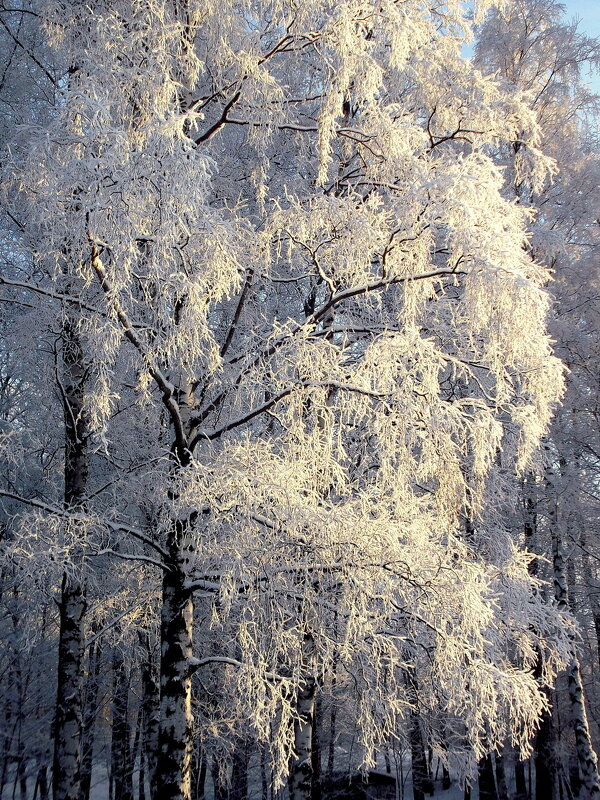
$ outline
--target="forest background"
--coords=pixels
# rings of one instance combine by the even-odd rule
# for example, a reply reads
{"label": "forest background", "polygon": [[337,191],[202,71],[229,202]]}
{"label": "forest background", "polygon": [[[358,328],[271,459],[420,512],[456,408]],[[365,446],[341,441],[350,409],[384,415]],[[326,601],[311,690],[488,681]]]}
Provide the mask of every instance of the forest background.
{"label": "forest background", "polygon": [[462,3],[458,0],[260,1],[133,0],[16,2],[0,4],[1,195],[0,356],[0,797],[47,800],[190,800],[205,797],[310,800],[363,792],[398,798],[454,791],[480,800],[598,798],[600,612],[599,585],[600,353],[598,100],[585,77],[600,65],[600,44],[571,23],[555,0]]}

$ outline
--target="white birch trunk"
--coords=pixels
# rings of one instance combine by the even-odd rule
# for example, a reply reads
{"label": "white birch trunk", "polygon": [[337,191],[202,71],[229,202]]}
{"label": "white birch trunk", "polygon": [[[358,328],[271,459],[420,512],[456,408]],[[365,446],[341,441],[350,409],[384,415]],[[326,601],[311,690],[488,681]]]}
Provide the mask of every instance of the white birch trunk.
{"label": "white birch trunk", "polygon": [[187,578],[182,550],[182,540],[185,536],[185,524],[178,522],[174,525],[169,545],[170,557],[169,570],[164,573],[161,618],[161,659],[159,748],[157,770],[157,793],[159,800],[191,800],[192,729],[193,724],[191,693],[193,615],[193,596],[184,586]]}
{"label": "white birch trunk", "polygon": [[[53,800],[81,800],[81,756],[84,620],[86,602],[83,584],[75,575],[64,572],[59,607],[60,620],[57,679],[57,690],[54,726]],[[66,508],[81,506],[85,500],[88,474],[87,453],[87,429],[85,413],[83,408],[85,376],[86,372],[82,347],[77,332],[77,320],[69,315],[63,326],[64,402],[65,436],[64,501]]]}
{"label": "white birch trunk", "polygon": [[294,723],[294,751],[295,755],[292,761],[289,778],[289,800],[311,800],[313,783],[313,763],[312,754],[313,726],[316,692],[317,688],[315,678],[308,678],[298,694],[297,701],[297,709],[298,717]]}

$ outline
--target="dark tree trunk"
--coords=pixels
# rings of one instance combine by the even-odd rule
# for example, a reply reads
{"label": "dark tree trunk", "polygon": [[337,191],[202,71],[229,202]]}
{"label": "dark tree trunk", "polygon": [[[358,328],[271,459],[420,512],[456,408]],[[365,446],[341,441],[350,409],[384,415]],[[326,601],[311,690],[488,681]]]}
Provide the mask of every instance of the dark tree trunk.
{"label": "dark tree trunk", "polygon": [[144,712],[143,703],[139,703],[133,748],[132,761],[134,765],[137,763],[138,779],[138,800],[146,800],[146,791],[145,782],[146,778],[145,763],[145,755],[143,746],[144,728]]}
{"label": "dark tree trunk", "polygon": [[516,760],[514,765],[515,775],[515,795],[514,800],[528,800],[529,796],[526,779],[525,770],[525,762],[521,760]]}
{"label": "dark tree trunk", "polygon": [[413,790],[413,794],[414,800],[425,800],[425,794],[430,794],[432,789],[431,782],[428,770],[426,754],[421,730],[419,714],[412,710],[410,718],[410,738]]}
{"label": "dark tree trunk", "polygon": [[387,746],[384,750],[384,757],[386,774],[391,775],[392,770],[391,768],[391,764],[389,748]]}
{"label": "dark tree trunk", "polygon": [[267,758],[267,746],[262,743],[260,753],[260,763],[261,785],[261,800],[269,800],[269,783],[270,783],[268,775]]}
{"label": "dark tree trunk", "polygon": [[232,764],[231,784],[229,795],[231,800],[247,800],[248,796],[248,771],[249,743],[247,739],[240,737],[236,743],[233,755]]}
{"label": "dark tree trunk", "polygon": [[406,685],[412,706],[409,721],[409,737],[410,741],[413,793],[414,800],[425,800],[425,794],[433,794],[433,786],[429,773],[425,744],[423,740],[420,717],[418,706],[418,686],[414,671],[408,669],[404,671]]}
{"label": "dark tree trunk", "polygon": [[81,784],[81,794],[82,800],[89,800],[91,783],[93,758],[94,732],[94,726],[98,710],[97,705],[100,674],[100,654],[98,642],[93,642],[89,650],[88,675],[83,713]]}
{"label": "dark tree trunk", "polygon": [[111,770],[113,781],[114,800],[133,800],[133,767],[130,746],[129,703],[129,684],[128,675],[123,656],[119,648],[114,648],[113,653],[113,667],[114,689],[112,709],[112,735],[111,758]]}
{"label": "dark tree trunk", "polygon": [[488,753],[485,757],[480,760],[478,767],[479,800],[499,800],[496,788],[491,754]]}
{"label": "dark tree trunk", "polygon": [[[554,742],[555,738],[553,717],[551,711],[544,714],[536,736],[535,769],[535,784],[536,788],[535,795],[536,800],[554,800],[554,789],[557,783],[556,761],[554,751]],[[550,692],[546,690],[549,697]]]}
{"label": "dark tree trunk", "polygon": [[336,698],[335,693],[337,680],[336,665],[334,661],[331,689],[331,693],[332,697],[331,702],[329,736],[328,748],[327,771],[327,777],[331,781],[335,768],[335,753],[337,713]]}
{"label": "dark tree trunk", "polygon": [[39,798],[39,800],[49,800],[49,788],[47,774],[47,768],[45,764],[39,767],[37,778],[37,783]]}
{"label": "dark tree trunk", "polygon": [[142,634],[141,639],[146,652],[146,656],[142,668],[142,677],[144,730],[142,748],[145,763],[147,766],[151,800],[158,800],[157,781],[157,767],[160,711],[160,691],[153,664],[151,646],[148,634]]}
{"label": "dark tree trunk", "polygon": [[495,755],[495,763],[497,787],[497,791],[499,800],[509,800],[509,794],[506,776],[504,755],[501,753]]}
{"label": "dark tree trunk", "polygon": [[313,774],[311,800],[321,800],[322,796],[321,777],[321,743],[323,712],[322,696],[321,692],[317,689],[313,719],[312,733],[311,752],[312,770]]}
{"label": "dark tree trunk", "polygon": [[597,657],[599,666],[600,666],[600,608],[596,602],[593,602],[593,618],[594,626],[596,637]]}
{"label": "dark tree trunk", "polygon": [[451,781],[450,774],[446,765],[447,764],[442,764],[442,789],[445,791],[451,788]]}
{"label": "dark tree trunk", "polygon": [[569,797],[579,798],[580,797],[582,785],[579,767],[579,763],[576,754],[570,753],[568,760],[568,783]]}
{"label": "dark tree trunk", "polygon": [[[27,763],[24,757],[20,757],[18,762],[17,769],[17,775],[19,787],[20,796],[21,800],[27,800]],[[14,791],[13,794],[14,797]]]}

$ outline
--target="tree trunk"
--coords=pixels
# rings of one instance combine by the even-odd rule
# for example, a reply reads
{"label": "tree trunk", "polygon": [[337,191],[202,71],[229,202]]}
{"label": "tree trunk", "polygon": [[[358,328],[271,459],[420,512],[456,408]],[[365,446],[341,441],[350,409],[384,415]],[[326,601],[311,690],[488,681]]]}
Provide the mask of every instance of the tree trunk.
{"label": "tree trunk", "polygon": [[515,793],[514,800],[528,800],[529,794],[527,787],[525,771],[525,762],[517,758],[514,763],[515,779]]}
{"label": "tree trunk", "polygon": [[[570,705],[571,719],[574,729],[577,755],[582,781],[590,800],[600,800],[600,778],[597,757],[592,744],[585,704],[584,691],[579,662],[574,654],[567,668],[568,690]],[[565,563],[562,540],[559,534],[558,527],[557,502],[553,497],[553,511],[551,515],[553,548],[554,586],[555,595],[558,607],[564,611],[568,611],[569,607],[568,595],[568,586],[565,571]]]}
{"label": "tree trunk", "polygon": [[410,739],[412,770],[413,794],[414,800],[425,800],[425,795],[429,790],[429,781],[425,751],[420,726],[419,714],[411,711],[410,724]]}
{"label": "tree trunk", "polygon": [[[16,773],[16,777],[18,780],[20,800],[27,800],[27,760],[21,755],[18,761]],[[15,794],[13,790],[13,798]]]}
{"label": "tree trunk", "polygon": [[451,788],[452,783],[449,771],[447,766],[444,762],[442,765],[442,790],[446,791]]}
{"label": "tree trunk", "polygon": [[[535,769],[536,800],[552,800],[557,780],[556,760],[554,754],[554,741],[555,737],[552,707],[552,696],[549,688],[541,687],[549,703],[549,711],[543,713],[538,730],[535,737],[535,752],[533,758]],[[524,524],[525,546],[530,552],[540,554],[537,539],[537,498],[535,477],[529,475],[523,487],[525,509]],[[534,673],[535,679],[541,682],[542,672],[542,653],[538,650]],[[533,559],[528,567],[528,571],[531,576],[536,577],[539,571],[539,559]],[[530,759],[529,764],[529,789],[528,796],[532,798],[531,763]]]}
{"label": "tree trunk", "polygon": [[133,800],[133,769],[130,746],[130,728],[128,716],[129,681],[122,653],[117,646],[113,651],[113,669],[114,689],[112,709],[111,771],[113,780],[114,800]]}
{"label": "tree trunk", "polygon": [[246,738],[240,737],[236,743],[233,755],[232,764],[231,785],[229,794],[230,800],[247,800],[248,796],[248,771],[249,743]]}
{"label": "tree trunk", "polygon": [[260,752],[260,764],[261,786],[261,800],[269,800],[269,783],[267,759],[267,745],[262,742]]}
{"label": "tree trunk", "polygon": [[53,789],[54,800],[81,800],[81,777],[80,768],[82,717],[82,699],[81,694],[84,626],[83,621],[86,608],[86,602],[82,585],[77,581],[72,581],[66,573],[63,576],[61,599],[59,606],[60,626],[58,656],[58,680],[54,734]]}
{"label": "tree trunk", "polygon": [[499,800],[509,800],[509,795],[505,769],[505,761],[503,753],[496,753],[495,758],[495,766],[497,789]]}
{"label": "tree trunk", "polygon": [[145,755],[143,745],[144,719],[144,714],[143,703],[139,703],[132,754],[132,763],[134,767],[137,762],[138,782],[138,790],[137,794],[138,800],[146,800],[146,792],[145,781],[146,777],[145,766]]}
{"label": "tree trunk", "polygon": [[37,778],[37,783],[39,794],[39,800],[49,800],[49,791],[47,773],[47,768],[45,764],[39,767]]}
{"label": "tree trunk", "polygon": [[386,774],[391,775],[392,770],[391,767],[391,763],[389,747],[386,746],[383,751],[385,766]]}
{"label": "tree trunk", "polygon": [[[59,635],[56,704],[54,724],[53,800],[81,800],[81,757],[84,618],[86,607],[85,590],[81,580],[74,571],[65,572],[63,576],[59,609]],[[74,508],[83,505],[86,495],[88,473],[86,416],[84,410],[85,377],[86,373],[83,352],[77,330],[77,320],[68,315],[63,327],[63,349],[64,383],[63,392],[65,432],[64,491],[65,508]]]}
{"label": "tree trunk", "polygon": [[322,796],[321,777],[321,742],[323,711],[322,696],[321,692],[317,689],[315,701],[315,705],[313,717],[311,750],[312,770],[313,772],[311,800],[321,800]]}
{"label": "tree trunk", "polygon": [[498,800],[492,762],[492,757],[489,753],[481,759],[478,766],[479,800]]}
{"label": "tree trunk", "polygon": [[575,735],[577,753],[582,783],[592,800],[600,799],[600,777],[599,779],[597,757],[592,745],[584,700],[584,693],[579,662],[574,656],[567,669],[568,687],[572,718]]}
{"label": "tree trunk", "polygon": [[311,800],[312,796],[314,775],[313,768],[312,748],[314,711],[315,709],[316,681],[309,676],[298,693],[297,702],[298,719],[294,721],[294,757],[291,764],[288,787],[289,791],[289,800]]}
{"label": "tree trunk", "polygon": [[332,780],[335,767],[335,751],[337,714],[336,695],[337,675],[337,658],[333,665],[333,673],[331,683],[331,704],[328,748],[327,771],[328,781]]}
{"label": "tree trunk", "polygon": [[100,655],[98,642],[94,642],[89,649],[88,675],[83,713],[81,784],[81,794],[82,800],[89,800],[92,774],[94,736],[94,725],[98,710],[97,704],[100,670]]}
{"label": "tree trunk", "polygon": [[157,800],[158,796],[157,785],[157,767],[160,709],[160,692],[158,683],[155,676],[152,658],[152,654],[149,635],[140,635],[146,653],[146,657],[142,667],[143,704],[144,730],[142,749],[148,770],[148,774],[151,800]]}
{"label": "tree trunk", "polygon": [[413,669],[403,671],[409,696],[412,706],[409,721],[409,732],[411,755],[413,794],[414,800],[425,800],[425,794],[431,794],[433,790],[432,780],[430,780],[425,746],[421,729],[420,718],[418,707],[418,688]]}
{"label": "tree trunk", "polygon": [[[554,788],[557,783],[557,776],[554,741],[555,737],[553,716],[551,710],[543,715],[536,737],[535,770],[535,794],[536,800],[552,800],[554,796]],[[547,689],[546,693],[550,701],[551,693]]]}
{"label": "tree trunk", "polygon": [[185,587],[186,571],[184,540],[187,526],[178,520],[173,527],[168,546],[170,557],[168,567],[163,576],[161,627],[160,723],[159,731],[158,774],[158,800],[191,800],[191,768],[193,744],[192,739],[193,718],[192,714],[191,693],[193,618],[193,596]]}

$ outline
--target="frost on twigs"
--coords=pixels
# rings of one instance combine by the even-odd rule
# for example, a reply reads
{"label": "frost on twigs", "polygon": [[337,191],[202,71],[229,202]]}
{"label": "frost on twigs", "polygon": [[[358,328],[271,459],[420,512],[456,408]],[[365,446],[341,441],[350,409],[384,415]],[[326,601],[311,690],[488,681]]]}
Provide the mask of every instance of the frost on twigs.
{"label": "frost on twigs", "polygon": [[364,2],[191,3],[185,25],[171,2],[69,5],[66,27],[54,3],[46,11],[51,40],[70,71],[49,129],[32,132],[28,157],[15,166],[38,263],[57,314],[67,306],[75,316],[91,374],[85,407],[115,476],[115,492],[94,501],[151,529],[150,548],[166,558],[173,596],[162,608],[190,650],[191,624],[175,617],[197,592],[196,637],[207,652],[173,658],[169,713],[188,724],[190,672],[213,690],[199,706],[201,735],[216,747],[248,720],[258,739],[269,744],[278,785],[287,771],[301,693],[309,686],[326,692],[335,669],[341,695],[358,722],[364,765],[415,706],[406,675],[419,686],[418,702],[454,724],[465,761],[511,736],[524,753],[545,704],[541,685],[532,676],[533,652],[542,647],[549,682],[568,651],[564,620],[546,607],[499,513],[513,475],[530,466],[562,390],[562,374],[546,332],[548,273],[532,260],[528,245],[529,212],[505,193],[505,177],[492,155],[519,137],[530,146],[518,179],[536,185],[551,166],[537,150],[537,130],[524,95],[509,92],[459,55],[468,27],[464,3]]}

